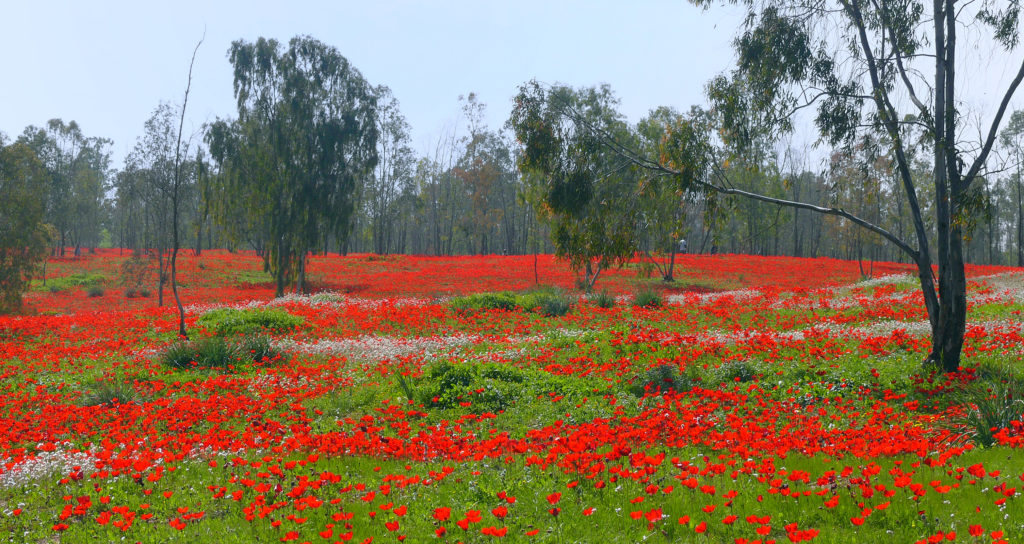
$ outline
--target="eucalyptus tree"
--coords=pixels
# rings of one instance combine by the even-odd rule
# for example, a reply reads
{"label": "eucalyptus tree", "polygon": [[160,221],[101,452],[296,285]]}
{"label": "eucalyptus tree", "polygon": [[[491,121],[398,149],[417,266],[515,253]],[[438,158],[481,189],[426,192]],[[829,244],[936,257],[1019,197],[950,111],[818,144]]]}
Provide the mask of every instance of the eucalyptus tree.
{"label": "eucalyptus tree", "polygon": [[0,314],[20,310],[22,293],[28,288],[30,277],[46,258],[46,250],[53,233],[53,228],[44,223],[48,173],[35,153],[28,145],[19,142],[8,145],[0,132]]}
{"label": "eucalyptus tree", "polygon": [[264,265],[274,276],[278,297],[293,280],[298,291],[303,290],[306,256],[316,246],[324,231],[332,233],[340,240],[347,238],[354,206],[357,181],[369,175],[377,162],[376,98],[362,75],[335,49],[309,37],[295,37],[285,50],[278,41],[261,38],[253,43],[234,41],[227,55],[234,69],[234,88],[238,117],[234,120],[218,120],[208,128],[206,140],[219,171],[210,194],[217,202],[212,211],[223,221],[232,216],[225,210],[232,206],[245,206],[253,218],[265,225],[267,236]]}
{"label": "eucalyptus tree", "polygon": [[86,137],[75,120],[67,123],[60,119],[51,119],[44,127],[28,126],[17,141],[29,146],[41,160],[48,173],[46,215],[46,221],[56,227],[58,250],[62,256],[69,241],[78,253],[84,245],[96,246],[99,242],[99,224],[105,198],[110,165],[110,140],[97,137]]}
{"label": "eucalyptus tree", "polygon": [[[655,157],[645,155],[587,124],[588,120],[565,108],[563,112],[579,126],[600,135],[606,148],[629,158],[652,174],[677,177],[680,190],[730,194],[842,217],[893,243],[915,263],[931,327],[932,347],[926,361],[949,371],[958,370],[966,322],[966,285],[963,250],[965,227],[982,210],[977,181],[982,174],[1011,99],[1024,77],[1024,62],[1012,69],[1012,80],[998,92],[998,107],[986,116],[979,140],[971,141],[957,107],[962,103],[957,77],[963,53],[959,47],[961,31],[971,33],[969,43],[981,42],[980,32],[988,28],[992,46],[1004,54],[1015,50],[1020,36],[1018,3],[997,6],[995,2],[965,3],[952,0],[933,0],[930,6],[915,0],[726,0],[741,5],[747,12],[742,33],[735,40],[738,57],[736,69],[715,79],[709,87],[721,124],[721,136],[739,150],[750,140],[751,124],[755,134],[779,135],[793,130],[800,111],[811,111],[822,142],[846,147],[868,132],[878,136],[889,149],[913,228],[912,236],[902,237],[879,225],[840,208],[788,200],[732,187],[723,171],[712,134],[689,131],[666,133],[662,153]],[[913,173],[915,165],[908,149],[920,129],[930,145],[933,227],[929,229],[919,197],[923,192]],[[714,156],[706,171],[694,176],[686,164],[675,161],[676,153]],[[709,7],[714,0],[693,0],[698,6]],[[938,277],[933,273],[933,263],[938,265]]]}
{"label": "eucalyptus tree", "polygon": [[637,227],[642,213],[636,193],[639,180],[635,163],[622,153],[609,153],[606,144],[612,143],[623,148],[636,147],[636,136],[616,108],[618,103],[608,86],[578,90],[560,86],[545,88],[533,81],[520,88],[509,122],[523,148],[518,163],[521,171],[536,188],[527,192],[537,200],[533,204],[551,228],[551,236],[558,256],[566,259],[574,270],[583,273],[582,288],[591,289],[602,271],[625,262],[633,256],[638,246]]}

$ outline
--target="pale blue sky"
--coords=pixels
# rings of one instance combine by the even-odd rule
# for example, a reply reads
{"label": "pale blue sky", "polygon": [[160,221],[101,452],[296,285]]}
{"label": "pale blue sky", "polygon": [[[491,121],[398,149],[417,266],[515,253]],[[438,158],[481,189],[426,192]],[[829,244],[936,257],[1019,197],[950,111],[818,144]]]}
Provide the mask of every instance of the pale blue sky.
{"label": "pale blue sky", "polygon": [[40,125],[55,117],[78,121],[86,134],[112,138],[116,167],[141,132],[144,122],[160,100],[182,101],[191,51],[206,29],[206,39],[197,56],[187,119],[194,128],[218,116],[234,116],[231,68],[225,54],[232,40],[271,37],[283,41],[304,33],[336,47],[373,83],[391,86],[412,128],[414,149],[424,153],[446,124],[454,123],[459,115],[458,96],[473,91],[488,105],[488,123],[495,128],[506,120],[517,86],[531,78],[580,86],[609,83],[622,100],[623,111],[634,121],[659,104],[684,108],[704,102],[703,87],[708,78],[729,67],[733,57],[730,45],[738,20],[735,10],[717,9],[706,14],[682,0],[606,1],[359,1],[233,2],[203,1],[61,2],[41,0],[36,2],[6,2],[0,20],[0,50],[4,51],[3,82],[0,87],[0,130],[14,137],[30,124]]}
{"label": "pale blue sky", "polygon": [[[304,33],[336,47],[373,83],[391,86],[412,128],[413,146],[418,153],[426,152],[445,126],[459,121],[458,95],[474,91],[488,106],[488,124],[497,128],[506,120],[517,86],[531,78],[580,86],[608,83],[622,100],[622,111],[634,122],[659,104],[683,109],[705,102],[703,86],[714,75],[730,68],[734,59],[731,44],[741,18],[736,7],[717,7],[703,13],[684,0],[417,1],[413,0],[265,1],[53,1],[19,2],[7,0],[0,16],[0,49],[3,53],[0,99],[0,130],[15,138],[29,124],[40,125],[55,117],[78,121],[87,135],[112,138],[116,168],[141,132],[144,123],[161,99],[181,103],[192,49],[205,30],[207,39],[197,54],[187,125],[196,130],[207,120],[235,115],[231,70],[225,54],[232,40],[271,37],[283,41]],[[1002,90],[1020,62],[1021,52],[1008,57],[966,40],[960,50],[968,55],[959,66],[969,110],[984,112],[983,121],[968,119],[968,124],[987,125]],[[795,141],[813,141],[811,130]],[[964,135],[973,136],[978,128],[968,128]]]}

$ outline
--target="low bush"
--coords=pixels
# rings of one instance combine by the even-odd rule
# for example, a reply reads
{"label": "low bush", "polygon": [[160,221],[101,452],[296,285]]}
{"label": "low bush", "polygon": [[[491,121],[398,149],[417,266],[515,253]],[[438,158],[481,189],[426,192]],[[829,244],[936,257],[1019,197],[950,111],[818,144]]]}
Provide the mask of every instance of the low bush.
{"label": "low bush", "polygon": [[454,298],[449,303],[451,308],[460,313],[467,313],[472,311],[487,310],[502,310],[511,311],[518,307],[518,302],[516,296],[510,292],[497,292],[495,293],[480,293]]}
{"label": "low bush", "polygon": [[223,337],[214,336],[191,341],[183,341],[170,345],[161,355],[161,360],[164,365],[176,369],[207,369],[230,370],[243,360],[243,356],[238,346],[227,342]]}
{"label": "low bush", "polygon": [[571,309],[572,303],[569,297],[561,291],[554,289],[547,289],[521,295],[518,298],[519,305],[524,309],[535,312],[548,317],[555,317],[567,314]]}
{"label": "low bush", "polygon": [[57,292],[79,288],[83,288],[87,289],[100,286],[108,280],[104,275],[96,274],[77,273],[72,275],[51,278],[47,279],[45,287],[49,292]]}
{"label": "low bush", "polygon": [[632,302],[632,306],[642,308],[657,308],[663,306],[663,303],[661,295],[655,291],[645,289],[634,294]]}
{"label": "low bush", "polygon": [[506,292],[481,293],[455,298],[449,302],[449,306],[458,313],[463,314],[475,311],[496,310],[511,311],[517,309],[521,309],[547,316],[561,316],[567,314],[571,309],[572,303],[568,296],[562,292],[553,288],[541,288],[534,291],[521,294]]}
{"label": "low bush", "polygon": [[100,286],[94,285],[87,288],[86,292],[88,297],[93,298],[101,297],[105,294],[105,290]]}
{"label": "low bush", "polygon": [[398,384],[405,391],[411,391],[413,398],[418,404],[440,409],[462,408],[475,413],[499,413],[509,408],[520,399],[532,398],[553,392],[563,393],[570,387],[563,378],[542,371],[528,370],[505,364],[453,364],[447,361],[441,361],[432,366],[417,380],[401,379]]}
{"label": "low bush", "polygon": [[136,298],[148,298],[150,295],[150,291],[146,289],[142,288],[129,288],[124,291],[124,296],[129,299]]}
{"label": "low bush", "polygon": [[221,336],[258,333],[266,331],[277,332],[287,332],[301,327],[304,323],[304,319],[300,316],[296,316],[280,309],[267,308],[245,309],[221,308],[206,313],[198,319],[197,323],[216,335]]}

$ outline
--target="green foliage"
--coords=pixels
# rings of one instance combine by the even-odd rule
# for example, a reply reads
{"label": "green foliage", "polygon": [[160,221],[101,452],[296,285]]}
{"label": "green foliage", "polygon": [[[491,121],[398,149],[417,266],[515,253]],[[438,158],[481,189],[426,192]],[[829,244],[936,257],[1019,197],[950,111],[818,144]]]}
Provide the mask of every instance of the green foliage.
{"label": "green foliage", "polygon": [[562,316],[570,312],[572,307],[572,302],[566,294],[556,289],[544,289],[525,294],[519,297],[519,305],[524,309],[538,313],[543,316],[552,317]]}
{"label": "green foliage", "polygon": [[53,234],[52,229],[43,224],[46,200],[45,185],[41,182],[47,177],[43,166],[32,149],[20,142],[7,146],[0,146],[0,314],[18,311],[21,307],[21,294],[28,289],[30,278],[44,261],[48,244]]}
{"label": "green foliage", "polygon": [[571,310],[572,304],[568,296],[561,292],[553,289],[544,289],[522,294],[517,294],[509,292],[500,292],[480,293],[454,298],[449,302],[449,306],[458,313],[462,314],[475,311],[490,310],[498,310],[509,311],[520,309],[537,313],[544,316],[553,317],[565,315]]}
{"label": "green foliage", "polygon": [[464,313],[472,311],[487,310],[503,310],[510,311],[516,309],[519,305],[516,295],[510,292],[498,292],[496,293],[480,293],[454,298],[449,302],[449,306],[457,312]]}
{"label": "green foliage", "polygon": [[266,362],[270,362],[280,357],[280,353],[273,347],[269,338],[261,334],[256,336],[245,336],[238,344],[238,349],[241,354],[257,363]]}
{"label": "green foliage", "polygon": [[[305,255],[329,233],[343,240],[350,230],[357,182],[369,174],[377,163],[376,101],[373,91],[361,75],[337,50],[309,37],[295,37],[284,50],[276,40],[259,39],[254,43],[237,40],[230,48],[229,59],[234,68],[234,86],[238,112],[238,120],[218,120],[210,126],[206,136],[212,158],[219,165],[220,175],[212,177],[205,193],[216,218],[236,239],[251,235],[265,243],[264,267],[274,275],[277,296],[282,295],[285,287],[304,275]],[[241,201],[249,203],[242,212],[236,204]]]}
{"label": "green foliage", "polygon": [[243,360],[243,354],[237,345],[228,343],[223,337],[215,336],[191,341],[178,342],[169,346],[160,356],[161,361],[164,365],[179,370],[204,369],[229,370]]}
{"label": "green foliage", "polygon": [[88,287],[86,291],[88,297],[93,298],[102,297],[105,293],[104,288],[98,285]]}
{"label": "green foliage", "polygon": [[74,274],[47,279],[45,288],[51,292],[57,292],[80,288],[84,288],[88,291],[92,288],[101,286],[106,283],[107,278],[100,274],[76,273]]}
{"label": "green foliage", "polygon": [[640,308],[658,308],[664,305],[661,295],[656,291],[648,289],[644,289],[635,293],[631,302],[632,306]]}
{"label": "green foliage", "polygon": [[302,326],[304,322],[303,317],[293,315],[283,310],[270,308],[243,309],[221,308],[206,313],[198,319],[197,324],[204,327],[215,335],[222,336],[240,334],[249,334],[263,331],[284,332],[290,331]]}
{"label": "green foliage", "polygon": [[613,308],[616,303],[615,297],[610,294],[605,290],[600,291],[600,292],[592,294],[589,298],[596,306],[605,309]]}
{"label": "green foliage", "polygon": [[976,442],[986,447],[991,446],[994,442],[994,431],[1005,428],[1011,428],[1011,423],[1024,419],[1024,379],[1006,366],[981,367],[977,381],[954,393],[953,402],[962,406],[964,414],[960,422],[961,428]]}
{"label": "green foliage", "polygon": [[756,368],[751,362],[745,361],[734,361],[724,363],[714,370],[710,382],[717,384],[727,384],[736,382],[745,383],[755,379],[758,373]]}
{"label": "green foliage", "polygon": [[532,203],[542,219],[550,224],[557,255],[567,259],[574,270],[584,272],[586,288],[592,287],[601,271],[628,261],[637,247],[637,225],[641,213],[636,192],[640,181],[635,167],[629,158],[620,153],[608,153],[605,146],[610,138],[630,143],[635,137],[617,109],[618,102],[608,86],[578,90],[559,86],[543,89],[536,81],[521,86],[509,123],[524,148],[517,166],[535,188],[524,193],[538,201]]}
{"label": "green foliage", "polygon": [[446,361],[441,361],[432,365],[414,385],[406,384],[416,402],[428,407],[446,409],[466,409],[475,413],[499,413],[512,407],[520,401],[551,393],[565,394],[575,387],[564,378],[540,371],[523,369],[507,364],[490,363],[481,365],[456,364]]}
{"label": "green foliage", "polygon": [[697,379],[691,374],[681,375],[677,365],[671,364],[659,364],[648,369],[633,381],[630,392],[638,398],[648,393],[665,392],[677,392],[689,390]]}

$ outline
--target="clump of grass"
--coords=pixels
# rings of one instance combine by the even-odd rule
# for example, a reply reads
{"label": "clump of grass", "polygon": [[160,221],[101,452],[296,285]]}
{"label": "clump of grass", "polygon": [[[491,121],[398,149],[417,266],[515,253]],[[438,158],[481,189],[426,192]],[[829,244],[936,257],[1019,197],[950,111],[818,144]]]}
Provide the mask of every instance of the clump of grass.
{"label": "clump of grass", "polygon": [[138,396],[134,389],[129,385],[121,382],[100,380],[90,385],[83,393],[79,400],[78,405],[84,407],[107,406],[115,406],[119,404],[123,404],[134,403],[138,401]]}
{"label": "clump of grass", "polygon": [[235,370],[239,365],[247,363],[266,364],[280,359],[280,352],[273,347],[269,338],[262,336],[246,336],[235,342],[230,342],[221,336],[212,336],[189,341],[180,341],[170,345],[160,354],[159,359],[163,365],[178,370],[201,369],[225,371]]}
{"label": "clump of grass", "polygon": [[101,286],[95,285],[87,288],[87,296],[91,298],[95,298],[104,296],[105,290]]}
{"label": "clump of grass", "polygon": [[178,342],[168,347],[161,356],[161,360],[164,365],[176,369],[207,369],[230,370],[243,358],[237,346],[230,344],[222,337],[214,336],[191,341]]}
{"label": "clump of grass", "polygon": [[105,283],[107,278],[100,274],[77,273],[72,275],[51,278],[47,279],[45,288],[52,292],[57,292],[79,288],[88,288],[101,285]]}
{"label": "clump of grass", "polygon": [[602,290],[601,292],[593,294],[589,299],[597,306],[604,309],[608,309],[614,307],[616,303],[616,299],[605,290]]}
{"label": "clump of grass", "polygon": [[206,313],[198,319],[197,323],[216,335],[221,336],[258,333],[263,331],[282,332],[293,330],[303,325],[304,319],[300,316],[296,316],[280,309],[259,308],[255,309],[244,309],[221,308]]}
{"label": "clump of grass", "polygon": [[1013,422],[1024,419],[1024,379],[1005,367],[984,368],[978,380],[954,394],[954,401],[963,407],[964,414],[959,424],[969,437],[982,446],[989,447],[995,443],[995,435],[1000,429],[1009,428]]}
{"label": "clump of grass", "polygon": [[658,308],[663,306],[663,301],[661,295],[655,291],[649,289],[645,289],[635,293],[632,300],[632,306],[640,308]]}

